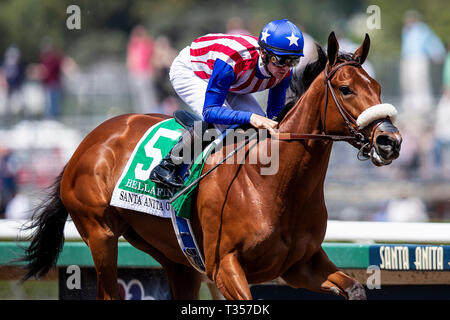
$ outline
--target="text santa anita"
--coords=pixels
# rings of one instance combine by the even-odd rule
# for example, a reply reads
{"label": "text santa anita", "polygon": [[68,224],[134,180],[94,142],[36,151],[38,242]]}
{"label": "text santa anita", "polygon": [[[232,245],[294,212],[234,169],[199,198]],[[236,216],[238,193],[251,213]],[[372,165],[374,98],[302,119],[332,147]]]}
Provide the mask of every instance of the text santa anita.
{"label": "text santa anita", "polygon": [[[414,249],[414,261],[410,261],[410,255],[409,253],[410,249],[406,246],[381,246],[379,249],[379,253],[381,260],[380,267],[381,269],[402,270],[408,270],[412,269],[419,270],[444,270],[444,251],[442,246],[427,246],[421,247],[419,246]],[[415,268],[410,268],[412,267],[411,263],[413,263]]]}

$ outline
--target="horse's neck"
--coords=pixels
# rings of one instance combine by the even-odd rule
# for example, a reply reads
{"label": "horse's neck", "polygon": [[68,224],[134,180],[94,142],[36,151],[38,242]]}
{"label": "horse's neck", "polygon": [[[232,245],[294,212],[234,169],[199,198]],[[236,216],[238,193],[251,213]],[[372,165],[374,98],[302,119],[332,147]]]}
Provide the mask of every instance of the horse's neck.
{"label": "horse's neck", "polygon": [[323,102],[323,95],[324,91],[323,84],[323,76],[319,75],[317,79],[314,80],[310,87],[299,100],[296,104],[287,114],[280,124],[279,128],[280,132],[297,133],[303,133],[307,134],[314,133],[319,133],[320,127],[320,116],[321,105]]}
{"label": "horse's neck", "polygon": [[[293,172],[286,172],[284,176],[290,176],[294,184],[300,182],[303,186],[307,183],[316,184],[317,182],[305,177],[314,177],[323,180],[325,176],[331,151],[332,142],[323,140],[317,140],[309,139],[298,141],[280,142],[280,171],[289,170]],[[307,91],[292,109],[288,113],[285,118],[280,124],[279,128],[280,132],[308,134],[319,134],[321,130],[321,112],[324,101],[324,95],[323,74],[320,74],[313,82]]]}

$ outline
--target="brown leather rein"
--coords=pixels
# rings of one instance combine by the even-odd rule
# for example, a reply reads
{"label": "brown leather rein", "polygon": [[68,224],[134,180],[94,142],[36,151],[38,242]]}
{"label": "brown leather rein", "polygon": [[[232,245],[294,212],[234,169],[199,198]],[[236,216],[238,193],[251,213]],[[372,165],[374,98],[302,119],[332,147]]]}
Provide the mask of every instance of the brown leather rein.
{"label": "brown leather rein", "polygon": [[[294,140],[317,139],[322,139],[336,141],[366,142],[366,140],[362,134],[357,129],[356,119],[346,110],[342,106],[338,100],[331,84],[331,80],[337,70],[345,66],[350,66],[361,67],[360,63],[356,61],[347,61],[336,66],[328,73],[328,69],[325,69],[325,98],[324,109],[322,119],[322,132],[319,134],[293,133],[278,133],[277,138],[280,140]],[[330,90],[334,102],[346,125],[349,129],[352,135],[348,136],[332,135],[326,134],[326,113],[328,105],[328,90]]]}

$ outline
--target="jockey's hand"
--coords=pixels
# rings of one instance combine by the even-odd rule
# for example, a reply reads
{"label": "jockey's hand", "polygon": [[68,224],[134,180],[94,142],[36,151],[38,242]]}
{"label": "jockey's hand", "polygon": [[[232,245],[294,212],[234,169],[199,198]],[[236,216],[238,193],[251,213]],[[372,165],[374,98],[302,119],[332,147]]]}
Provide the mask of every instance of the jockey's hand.
{"label": "jockey's hand", "polygon": [[250,119],[250,124],[254,127],[258,129],[265,129],[269,130],[270,134],[272,135],[277,133],[278,123],[278,122],[272,120],[266,117],[253,113]]}

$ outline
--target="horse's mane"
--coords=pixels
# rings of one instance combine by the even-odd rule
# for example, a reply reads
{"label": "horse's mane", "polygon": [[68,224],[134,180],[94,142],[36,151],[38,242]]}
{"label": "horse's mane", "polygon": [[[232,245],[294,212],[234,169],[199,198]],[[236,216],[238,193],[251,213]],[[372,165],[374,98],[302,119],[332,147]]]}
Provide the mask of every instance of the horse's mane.
{"label": "horse's mane", "polygon": [[[316,60],[306,65],[307,66],[303,69],[294,68],[290,85],[290,90],[291,94],[288,98],[286,104],[277,116],[275,121],[280,122],[285,117],[288,112],[297,102],[310,86],[314,80],[325,68],[328,58],[326,53],[322,47],[317,43],[315,43],[318,57]],[[340,52],[338,56],[338,59],[346,61],[352,61],[352,53]]]}

